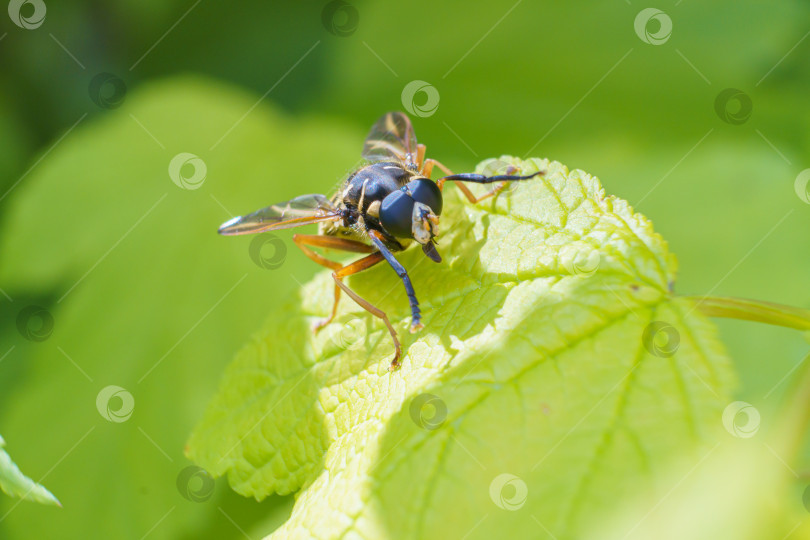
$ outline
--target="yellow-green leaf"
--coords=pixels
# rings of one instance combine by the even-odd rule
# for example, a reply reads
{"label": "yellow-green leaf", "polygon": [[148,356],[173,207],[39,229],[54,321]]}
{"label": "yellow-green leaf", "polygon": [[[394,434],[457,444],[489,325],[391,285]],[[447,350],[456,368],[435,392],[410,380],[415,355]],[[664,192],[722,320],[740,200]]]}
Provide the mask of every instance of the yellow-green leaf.
{"label": "yellow-green leaf", "polygon": [[0,490],[11,496],[40,503],[61,506],[59,502],[54,495],[49,492],[45,487],[35,482],[23,474],[4,449],[5,443],[4,439],[0,435]]}
{"label": "yellow-green leaf", "polygon": [[416,248],[397,255],[410,273],[423,308],[425,327],[419,334],[408,334],[409,313],[403,287],[391,269],[381,265],[351,278],[348,285],[388,314],[403,340],[403,368],[387,371],[394,349],[382,324],[344,297],[336,321],[314,336],[309,326],[330,311],[333,285],[328,271],[320,274],[283,305],[271,309],[272,316],[235,359],[189,444],[189,457],[216,475],[226,474],[235,491],[261,499],[273,493],[299,492],[291,519],[272,537],[492,538],[509,529],[511,537],[574,537],[617,509],[629,495],[663,495],[670,487],[666,474],[674,461],[697,461],[713,440],[732,379],[729,363],[711,325],[688,302],[672,295],[676,261],[649,221],[616,197],[606,196],[597,178],[552,161],[504,157],[479,164],[478,171],[494,172],[510,162],[526,173],[543,170],[546,176],[522,184],[497,198],[473,206],[448,187],[439,246],[445,262],[433,264]]}

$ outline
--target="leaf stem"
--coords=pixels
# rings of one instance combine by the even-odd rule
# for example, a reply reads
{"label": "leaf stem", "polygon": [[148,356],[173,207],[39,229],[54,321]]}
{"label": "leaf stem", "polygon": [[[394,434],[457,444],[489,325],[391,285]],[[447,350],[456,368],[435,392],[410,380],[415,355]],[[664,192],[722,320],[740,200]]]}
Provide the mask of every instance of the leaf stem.
{"label": "leaf stem", "polygon": [[768,302],[748,299],[724,297],[711,297],[689,296],[685,297],[694,301],[697,309],[707,316],[729,318],[759,322],[802,330],[810,330],[810,310]]}
{"label": "leaf stem", "polygon": [[[729,318],[761,322],[805,331],[810,330],[810,310],[768,302],[741,298],[688,296],[687,298],[694,302],[697,309],[707,316]],[[787,406],[783,409],[780,433],[780,447],[791,453],[793,462],[798,458],[798,453],[807,435],[810,422],[810,353],[802,361],[803,365],[797,375]]]}

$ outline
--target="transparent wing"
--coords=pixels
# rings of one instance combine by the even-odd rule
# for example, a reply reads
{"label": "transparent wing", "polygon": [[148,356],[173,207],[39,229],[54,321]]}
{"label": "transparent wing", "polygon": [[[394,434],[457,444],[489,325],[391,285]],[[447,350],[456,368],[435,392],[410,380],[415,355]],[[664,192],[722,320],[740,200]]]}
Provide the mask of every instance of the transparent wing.
{"label": "transparent wing", "polygon": [[410,119],[403,112],[389,112],[382,116],[372,127],[365,141],[362,156],[371,162],[394,159],[406,163],[412,163],[416,160],[417,142]]}
{"label": "transparent wing", "polygon": [[246,215],[233,218],[221,225],[218,232],[223,235],[238,235],[258,233],[273,230],[285,229],[323,221],[336,220],[340,218],[338,211],[335,207],[325,196],[318,194],[310,194],[297,197],[291,200],[270,206]]}

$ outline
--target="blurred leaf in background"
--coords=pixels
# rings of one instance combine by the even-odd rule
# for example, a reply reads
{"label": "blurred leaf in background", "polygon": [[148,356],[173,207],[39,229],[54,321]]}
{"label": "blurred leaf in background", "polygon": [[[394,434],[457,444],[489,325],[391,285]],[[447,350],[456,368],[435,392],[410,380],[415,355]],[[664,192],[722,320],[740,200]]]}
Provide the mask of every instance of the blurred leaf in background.
{"label": "blurred leaf in background", "polygon": [[[254,103],[254,98],[207,80],[185,78],[145,87],[111,115],[79,127],[14,192],[16,203],[5,216],[0,246],[3,289],[15,301],[3,303],[3,320],[15,320],[32,334],[19,333],[3,343],[12,346],[1,367],[21,375],[2,397],[4,434],[25,452],[18,462],[45,468],[60,463],[47,477],[50,487],[63,495],[64,510],[43,521],[40,510],[19,506],[0,523],[10,536],[79,537],[96,515],[106,516],[94,526],[101,536],[140,537],[171,511],[172,515],[150,536],[169,538],[215,530],[230,535],[236,530],[216,508],[258,516],[287,511],[285,499],[269,500],[258,513],[219,485],[215,497],[200,504],[188,501],[174,484],[189,464],[182,456],[184,442],[213,392],[224,364],[277,303],[281,295],[314,272],[287,239],[269,242],[251,255],[251,238],[226,241],[216,235],[217,225],[232,216],[230,209],[242,211],[303,190],[316,190],[337,180],[334,163],[351,164],[358,146],[337,124],[292,120],[261,106],[211,150]],[[194,152],[200,159],[175,172],[175,180],[191,179],[204,169],[204,178],[187,190],[174,184],[169,168],[175,154]],[[45,313],[25,313],[30,298],[50,306]],[[323,163],[310,160],[313,145],[322,149]],[[38,334],[46,317],[51,331]],[[264,160],[269,151],[285,160]],[[188,478],[201,483],[205,475]]]}

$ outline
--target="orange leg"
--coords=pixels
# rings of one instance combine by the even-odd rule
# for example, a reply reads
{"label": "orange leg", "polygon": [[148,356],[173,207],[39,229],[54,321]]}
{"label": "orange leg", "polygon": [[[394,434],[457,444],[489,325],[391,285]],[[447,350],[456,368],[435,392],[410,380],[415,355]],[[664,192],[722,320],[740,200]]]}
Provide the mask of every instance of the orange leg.
{"label": "orange leg", "polygon": [[[434,166],[438,166],[446,175],[453,175],[454,173],[448,168],[440,162],[431,158],[425,159],[424,176],[430,178],[431,173]],[[468,187],[463,184],[457,184],[458,187],[471,203],[475,204],[477,201],[475,196]],[[443,188],[444,182],[440,180],[436,183],[441,191]]]}
{"label": "orange leg", "polygon": [[[475,204],[487,198],[492,197],[500,193],[503,189],[507,187],[507,182],[504,181],[499,184],[487,192],[478,197],[470,198],[469,194],[467,197],[471,203]],[[456,184],[460,186],[462,184]]]}
{"label": "orange leg", "polygon": [[[484,194],[480,196],[476,197],[468,187],[461,183],[456,184],[469,201],[470,203],[475,204],[487,198],[495,196],[503,190],[508,184],[509,180],[504,180]],[[449,176],[455,176],[452,171],[441,163],[433,159],[425,159],[424,175],[429,178],[434,165],[439,167],[443,172]],[[519,170],[515,167],[510,165],[509,169],[506,174],[511,175]],[[437,184],[440,189],[443,189],[445,179],[438,179]]]}
{"label": "orange leg", "polygon": [[401,347],[396,332],[390,322],[385,312],[384,312],[361,297],[342,282],[343,278],[357,273],[370,267],[385,259],[380,252],[375,252],[333,273],[332,276],[339,290],[343,290],[348,295],[360,306],[373,315],[381,319],[386,326],[392,338],[395,348],[395,355],[389,368],[392,372],[400,366],[399,361],[401,354]]}
{"label": "orange leg", "polygon": [[[334,271],[340,271],[344,266],[343,264],[329,259],[311,250],[308,246],[336,249],[344,251],[359,253],[371,253],[375,251],[375,248],[364,243],[348,239],[343,239],[338,237],[322,235],[313,235],[293,234],[293,240],[296,244],[304,253],[308,257],[315,262]],[[336,285],[334,295],[334,302],[331,314],[328,318],[322,320],[315,324],[313,330],[316,332],[333,320],[336,314],[340,295],[340,288]]]}
{"label": "orange leg", "polygon": [[[342,278],[355,274],[371,267],[383,260],[383,255],[373,247],[358,241],[323,235],[310,235],[294,234],[293,239],[296,244],[308,257],[317,263],[332,269],[335,282],[335,294],[332,312],[328,318],[319,322],[314,328],[316,332],[321,328],[332,321],[336,315],[341,290],[345,291],[355,302],[373,315],[383,320],[393,340],[395,348],[395,355],[390,367],[391,371],[399,367],[399,359],[401,355],[401,347],[395,331],[385,313],[358,295],[342,282]],[[370,253],[367,256],[345,266],[335,261],[330,260],[311,250],[308,246],[337,249],[350,252],[363,253]]]}
{"label": "orange leg", "polygon": [[448,175],[454,174],[445,166],[441,163],[434,159],[429,158],[424,160],[422,168],[422,173],[425,177],[430,178],[434,166],[437,166],[444,172]]}
{"label": "orange leg", "polygon": [[[417,169],[421,171],[423,168],[425,160],[426,149],[426,145],[422,144],[417,144],[417,159],[416,161]],[[424,175],[428,177],[430,175]]]}

